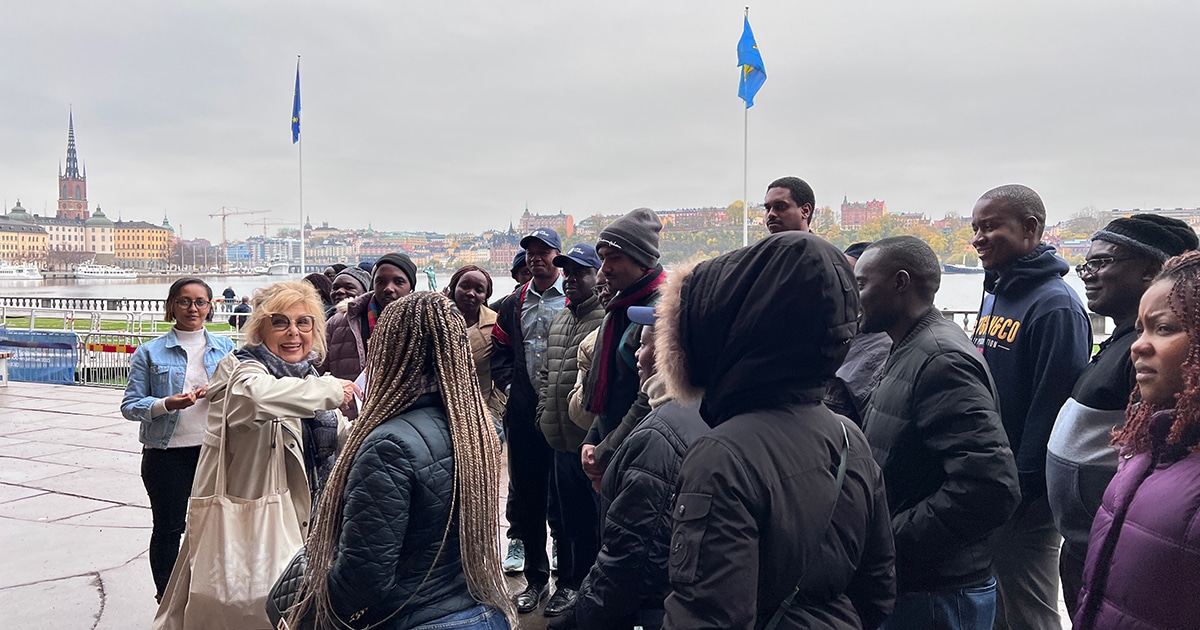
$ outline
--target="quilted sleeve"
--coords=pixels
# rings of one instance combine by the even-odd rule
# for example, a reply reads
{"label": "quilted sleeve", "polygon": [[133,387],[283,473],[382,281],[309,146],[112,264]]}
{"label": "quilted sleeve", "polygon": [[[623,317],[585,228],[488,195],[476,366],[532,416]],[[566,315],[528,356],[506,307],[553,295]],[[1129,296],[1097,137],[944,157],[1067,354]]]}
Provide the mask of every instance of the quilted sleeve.
{"label": "quilted sleeve", "polygon": [[327,581],[335,612],[345,620],[359,611],[369,617],[372,608],[386,601],[396,582],[396,573],[409,520],[409,508],[414,477],[410,455],[401,444],[389,439],[376,439],[363,445],[355,456],[344,493],[345,501],[342,530]]}

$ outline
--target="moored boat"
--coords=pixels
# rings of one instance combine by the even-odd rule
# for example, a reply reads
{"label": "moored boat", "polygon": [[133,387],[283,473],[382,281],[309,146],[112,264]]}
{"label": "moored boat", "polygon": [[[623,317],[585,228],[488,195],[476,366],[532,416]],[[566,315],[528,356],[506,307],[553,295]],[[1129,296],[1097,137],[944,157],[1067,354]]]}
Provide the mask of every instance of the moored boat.
{"label": "moored boat", "polygon": [[100,265],[92,263],[81,263],[75,267],[74,277],[77,279],[136,279],[138,276],[136,271],[113,266]]}
{"label": "moored boat", "polygon": [[42,275],[36,263],[30,262],[17,265],[12,264],[5,261],[0,261],[0,279],[37,280],[42,280]]}

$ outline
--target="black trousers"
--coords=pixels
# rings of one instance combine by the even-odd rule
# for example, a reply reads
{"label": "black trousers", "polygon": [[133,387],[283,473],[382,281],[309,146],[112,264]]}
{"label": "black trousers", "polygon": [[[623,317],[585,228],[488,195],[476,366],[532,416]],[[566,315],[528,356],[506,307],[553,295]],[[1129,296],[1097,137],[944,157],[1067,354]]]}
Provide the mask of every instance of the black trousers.
{"label": "black trousers", "polygon": [[142,448],[141,476],[151,505],[153,525],[149,548],[149,559],[156,588],[156,599],[161,599],[178,555],[181,538],[184,533],[188,503],[201,446],[166,449]]}
{"label": "black trousers", "polygon": [[556,507],[560,524],[556,538],[558,542],[558,588],[578,589],[595,561],[598,551],[599,530],[598,498],[582,468],[579,454],[553,451],[553,494],[557,499],[551,502],[552,509]]}
{"label": "black trousers", "polygon": [[508,437],[510,479],[514,488],[506,511],[509,520],[520,534],[525,548],[525,577],[529,585],[546,585],[550,574],[549,559],[546,552],[547,542],[546,524],[548,513],[548,493],[553,451],[535,424],[535,407],[512,404],[512,400],[505,416],[505,430]]}

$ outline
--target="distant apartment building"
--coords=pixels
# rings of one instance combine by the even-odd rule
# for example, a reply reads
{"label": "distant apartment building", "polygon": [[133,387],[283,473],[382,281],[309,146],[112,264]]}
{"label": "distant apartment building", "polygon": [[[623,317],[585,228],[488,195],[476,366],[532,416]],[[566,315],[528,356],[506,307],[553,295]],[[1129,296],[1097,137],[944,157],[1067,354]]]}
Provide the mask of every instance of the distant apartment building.
{"label": "distant apartment building", "polygon": [[142,221],[127,221],[119,220],[113,223],[114,247],[115,262],[120,266],[142,269],[160,269],[166,267],[173,248],[174,240],[174,231],[165,218],[162,226]]}
{"label": "distant apartment building", "polygon": [[713,228],[726,225],[728,219],[727,208],[697,208],[656,211],[665,231],[682,231]]}
{"label": "distant apartment building", "polygon": [[569,238],[575,234],[576,228],[573,216],[560,211],[553,215],[547,215],[533,214],[526,208],[521,218],[520,229],[523,234],[527,234],[538,228],[547,228],[559,231]]}
{"label": "distant apartment building", "polygon": [[1143,209],[1135,208],[1130,210],[1116,209],[1112,209],[1110,213],[1113,219],[1146,213],[1151,214],[1155,214],[1179,219],[1185,221],[1194,229],[1200,228],[1200,208],[1186,208],[1179,207],[1175,208],[1165,208]]}
{"label": "distant apartment building", "polygon": [[924,213],[916,212],[910,213],[892,213],[890,215],[897,223],[905,228],[909,228],[920,225],[928,225],[930,222]]}
{"label": "distant apartment building", "polygon": [[357,246],[353,243],[341,241],[327,241],[314,244],[309,244],[306,248],[306,261],[315,264],[356,263],[359,255]]}
{"label": "distant apartment building", "polygon": [[521,250],[520,243],[523,234],[516,231],[511,224],[506,232],[494,232],[487,240],[489,251],[489,262],[493,268],[509,270],[517,253]]}
{"label": "distant apartment building", "polygon": [[33,262],[43,265],[45,260],[47,249],[48,235],[44,228],[20,216],[13,218],[13,212],[4,217],[0,218],[0,260],[17,264]]}
{"label": "distant apartment building", "polygon": [[868,202],[849,202],[845,195],[841,207],[841,229],[856,230],[860,228],[870,220],[884,216],[887,212],[885,201],[872,199]]}

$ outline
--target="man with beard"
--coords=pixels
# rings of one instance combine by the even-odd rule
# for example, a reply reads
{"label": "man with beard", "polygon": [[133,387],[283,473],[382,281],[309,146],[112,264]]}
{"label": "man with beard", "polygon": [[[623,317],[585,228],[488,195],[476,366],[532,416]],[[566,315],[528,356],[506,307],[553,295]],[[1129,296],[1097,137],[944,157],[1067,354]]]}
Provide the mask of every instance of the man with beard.
{"label": "man with beard", "polygon": [[815,198],[812,188],[803,180],[796,177],[783,177],[772,182],[768,187],[764,201],[766,227],[773,234],[785,231],[796,231],[809,232],[815,207]]}

